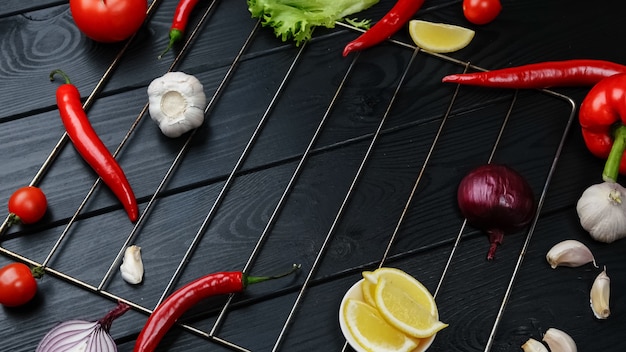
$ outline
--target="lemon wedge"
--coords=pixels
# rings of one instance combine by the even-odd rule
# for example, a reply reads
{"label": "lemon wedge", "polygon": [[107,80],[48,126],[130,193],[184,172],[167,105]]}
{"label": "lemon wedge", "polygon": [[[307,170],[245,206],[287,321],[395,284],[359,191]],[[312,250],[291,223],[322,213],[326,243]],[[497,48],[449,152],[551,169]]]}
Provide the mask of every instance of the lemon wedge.
{"label": "lemon wedge", "polygon": [[418,345],[418,343],[401,332],[388,323],[381,315],[376,308],[362,301],[355,299],[348,299],[343,312],[344,318],[349,328],[350,333],[356,341],[364,350],[372,352],[409,352],[415,349]]}
{"label": "lemon wedge", "polygon": [[409,23],[409,35],[417,46],[428,51],[436,53],[447,53],[459,50],[467,46],[472,40],[475,34],[473,30],[464,27],[448,24],[424,21],[425,20],[411,20]]}
{"label": "lemon wedge", "polygon": [[370,305],[375,307],[376,303],[375,302],[374,296],[375,292],[375,283],[373,283],[367,280],[363,280],[361,284],[361,288],[363,299],[364,301]]}
{"label": "lemon wedge", "polygon": [[374,299],[376,308],[384,319],[397,329],[412,337],[421,338],[430,337],[449,325],[439,321],[437,306],[433,297],[425,286],[413,277],[403,271],[393,268],[381,268],[371,272],[363,272],[364,278],[371,283],[375,283]]}

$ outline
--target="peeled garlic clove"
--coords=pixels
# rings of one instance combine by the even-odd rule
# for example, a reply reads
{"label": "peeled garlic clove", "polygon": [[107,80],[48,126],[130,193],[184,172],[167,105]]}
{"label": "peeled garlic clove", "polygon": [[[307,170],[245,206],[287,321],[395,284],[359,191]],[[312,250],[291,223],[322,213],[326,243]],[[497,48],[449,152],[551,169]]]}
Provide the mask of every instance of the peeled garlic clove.
{"label": "peeled garlic clove", "polygon": [[143,264],[141,256],[141,247],[136,245],[132,245],[125,249],[123,260],[123,262],[120,267],[121,274],[123,279],[127,282],[131,284],[139,284],[142,280],[144,272]]}
{"label": "peeled garlic clove", "polygon": [[589,248],[582,243],[576,240],[565,240],[558,243],[551,248],[546,255],[546,259],[553,269],[558,266],[577,267],[590,263],[597,267],[594,257]]}
{"label": "peeled garlic clove", "polygon": [[607,274],[605,268],[596,278],[593,283],[590,294],[590,302],[592,310],[596,318],[601,319],[607,319],[610,314],[609,304],[610,292],[610,279]]}
{"label": "peeled garlic clove", "polygon": [[577,347],[572,337],[563,331],[555,328],[549,328],[544,335],[543,340],[548,346],[551,352],[577,352]]}
{"label": "peeled garlic clove", "polygon": [[520,347],[526,352],[549,352],[549,351],[545,345],[539,341],[532,338],[530,338]]}

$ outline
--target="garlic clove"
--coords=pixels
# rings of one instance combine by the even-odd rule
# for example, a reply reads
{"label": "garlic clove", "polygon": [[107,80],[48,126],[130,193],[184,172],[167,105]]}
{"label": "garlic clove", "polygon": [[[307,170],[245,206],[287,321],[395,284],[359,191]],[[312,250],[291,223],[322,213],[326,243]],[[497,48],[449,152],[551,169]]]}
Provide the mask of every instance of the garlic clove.
{"label": "garlic clove", "polygon": [[606,272],[606,267],[596,278],[593,283],[590,294],[590,304],[595,317],[599,319],[607,319],[610,314],[609,302],[610,294],[610,279]]}
{"label": "garlic clove", "polygon": [[141,247],[136,245],[132,245],[127,247],[124,254],[123,261],[120,267],[121,274],[123,279],[127,282],[131,284],[138,284],[142,282],[144,271],[143,264],[141,256]]}
{"label": "garlic clove", "polygon": [[546,255],[547,261],[554,270],[557,266],[574,267],[578,267],[590,263],[597,267],[594,257],[590,249],[585,245],[579,241],[575,240],[565,240],[556,244],[550,249]]}
{"label": "garlic clove", "polygon": [[530,338],[520,347],[526,352],[549,352],[549,351],[545,345],[541,342],[532,338]]}
{"label": "garlic clove", "polygon": [[577,347],[575,342],[572,337],[563,331],[555,328],[549,328],[544,335],[543,340],[548,346],[551,352],[577,352]]}

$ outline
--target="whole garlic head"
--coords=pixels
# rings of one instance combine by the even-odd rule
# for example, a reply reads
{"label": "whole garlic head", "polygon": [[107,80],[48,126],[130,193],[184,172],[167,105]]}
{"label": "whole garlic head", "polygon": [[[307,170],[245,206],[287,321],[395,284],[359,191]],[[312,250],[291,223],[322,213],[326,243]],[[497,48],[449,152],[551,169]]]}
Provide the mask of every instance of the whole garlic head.
{"label": "whole garlic head", "polygon": [[152,119],[157,122],[163,134],[169,137],[174,138],[202,125],[204,118],[204,110],[207,106],[206,97],[201,82],[194,76],[181,72],[169,72],[164,75],[153,80],[148,87],[149,105],[149,113]]}
{"label": "whole garlic head", "polygon": [[626,237],[626,197],[626,189],[619,184],[614,182],[605,182],[593,185],[586,189],[578,200],[576,208],[580,221],[581,226],[596,240],[607,243]]}

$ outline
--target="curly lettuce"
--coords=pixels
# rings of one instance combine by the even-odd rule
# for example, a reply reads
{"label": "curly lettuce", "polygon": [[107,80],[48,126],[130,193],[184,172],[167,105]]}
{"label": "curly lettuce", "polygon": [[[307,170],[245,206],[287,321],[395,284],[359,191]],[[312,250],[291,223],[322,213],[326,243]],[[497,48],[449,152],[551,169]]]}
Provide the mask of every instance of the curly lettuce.
{"label": "curly lettuce", "polygon": [[[272,27],[276,36],[284,42],[292,39],[298,46],[311,38],[313,30],[316,26],[323,26],[329,28],[333,28],[336,22],[344,19],[345,17],[364,10],[375,4],[380,0],[247,0],[249,10],[253,18],[259,18],[264,27]],[[357,21],[353,19],[346,19],[350,24],[365,28],[369,25],[369,21]]]}

